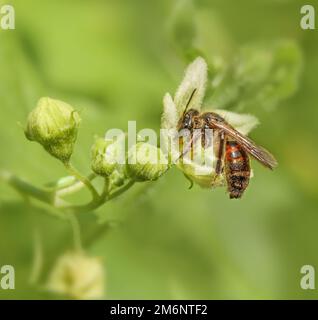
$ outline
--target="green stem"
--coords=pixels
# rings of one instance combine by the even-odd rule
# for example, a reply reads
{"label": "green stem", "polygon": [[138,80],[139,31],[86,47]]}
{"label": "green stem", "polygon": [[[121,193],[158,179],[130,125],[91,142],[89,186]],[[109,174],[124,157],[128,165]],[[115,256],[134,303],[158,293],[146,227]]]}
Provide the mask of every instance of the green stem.
{"label": "green stem", "polygon": [[110,185],[109,178],[104,178],[104,186],[102,194],[101,193],[101,198],[105,200],[107,196],[109,193],[109,187]]}
{"label": "green stem", "polygon": [[108,196],[107,200],[111,200],[121,195],[121,194],[125,192],[132,187],[135,183],[135,181],[134,180],[130,180],[125,186],[121,188],[116,190],[116,191],[112,193]]}
{"label": "green stem", "polygon": [[[59,197],[63,197],[76,192],[82,189],[85,185],[82,181],[78,181],[76,178],[76,180],[74,183],[67,186],[65,186],[56,190],[56,196]],[[90,181],[92,181],[98,175],[92,174],[91,174],[86,178]]]}
{"label": "green stem", "polygon": [[0,177],[10,185],[16,190],[22,194],[22,195],[32,197],[41,201],[49,204],[53,204],[54,202],[55,196],[54,192],[48,191],[47,190],[36,187],[22,180],[14,175],[10,173],[5,171],[6,172],[1,172]]}
{"label": "green stem", "polygon": [[[74,187],[74,190],[76,187],[76,191],[80,189],[81,187],[85,186],[82,182],[77,179],[72,175],[73,176],[69,176],[58,179],[58,181],[53,182],[49,183],[44,186],[48,191],[52,191],[61,192],[65,190],[65,191]],[[92,173],[87,176],[87,180],[91,181],[97,177],[96,173]]]}
{"label": "green stem", "polygon": [[82,182],[90,191],[94,200],[98,200],[100,198],[95,188],[87,177],[83,176],[80,172],[75,169],[71,163],[65,163],[64,165],[71,175],[75,176],[78,180]]}
{"label": "green stem", "polygon": [[124,186],[111,193],[109,189],[109,179],[105,178],[103,193],[99,196],[96,190],[89,180],[89,179],[83,176],[69,164],[66,166],[70,173],[80,180],[82,185],[87,186],[93,195],[93,199],[89,204],[73,206],[68,204],[59,196],[74,192],[78,190],[77,185],[68,187],[68,192],[64,192],[61,190],[56,192],[36,187],[24,181],[8,172],[0,172],[0,178],[5,181],[24,196],[31,197],[41,201],[63,211],[68,214],[75,214],[92,211],[104,204],[104,203],[117,197],[124,193],[134,185],[135,181],[131,180]]}
{"label": "green stem", "polygon": [[[92,211],[96,209],[108,201],[113,199],[119,196],[125,192],[129,189],[134,185],[135,181],[131,180],[126,184],[126,185],[107,196],[107,192],[104,191],[107,189],[104,189],[103,195],[97,199],[92,201],[89,203],[85,205],[73,206],[61,207],[61,209],[65,210],[66,213],[71,213],[78,214],[80,213]],[[105,179],[105,184],[107,183],[108,184]]]}
{"label": "green stem", "polygon": [[80,225],[78,220],[76,216],[72,213],[68,215],[68,216],[71,226],[73,234],[74,246],[76,251],[81,252],[83,251],[82,246],[81,238],[81,234]]}
{"label": "green stem", "polygon": [[42,244],[38,228],[33,231],[33,259],[32,266],[30,274],[30,278],[29,280],[32,285],[35,285],[40,277],[43,264],[43,251]]}

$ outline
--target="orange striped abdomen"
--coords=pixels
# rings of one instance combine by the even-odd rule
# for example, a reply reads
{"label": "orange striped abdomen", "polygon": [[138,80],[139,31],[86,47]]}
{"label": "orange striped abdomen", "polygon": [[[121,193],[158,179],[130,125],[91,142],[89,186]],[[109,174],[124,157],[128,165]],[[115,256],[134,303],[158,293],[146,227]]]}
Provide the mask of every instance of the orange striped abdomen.
{"label": "orange striped abdomen", "polygon": [[230,198],[240,198],[247,187],[249,183],[250,175],[250,169],[249,156],[245,151],[237,142],[233,141],[226,141],[225,162],[225,174],[227,182],[229,194]]}

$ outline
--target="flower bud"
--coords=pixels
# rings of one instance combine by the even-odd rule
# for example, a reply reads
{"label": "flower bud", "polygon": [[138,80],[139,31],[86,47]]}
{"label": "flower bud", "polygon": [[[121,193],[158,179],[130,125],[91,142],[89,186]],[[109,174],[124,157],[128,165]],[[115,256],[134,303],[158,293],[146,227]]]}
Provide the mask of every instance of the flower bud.
{"label": "flower bud", "polygon": [[80,120],[79,114],[68,104],[64,102],[46,97],[42,97],[38,102],[37,107],[28,115],[27,126],[25,132],[27,139],[40,143],[51,155],[64,162],[68,162],[73,152],[73,148],[77,137],[77,133]]}
{"label": "flower bud", "polygon": [[47,285],[48,290],[77,299],[95,299],[102,298],[104,294],[104,268],[99,258],[95,257],[89,257],[82,253],[69,252],[59,257],[49,277]]}
{"label": "flower bud", "polygon": [[92,157],[91,166],[92,170],[98,175],[105,177],[111,176],[116,167],[116,160],[115,156],[116,150],[116,144],[110,140],[106,140],[102,138],[97,138],[91,150]]}
{"label": "flower bud", "polygon": [[158,179],[161,175],[167,171],[169,165],[164,162],[167,162],[164,155],[160,149],[152,145],[147,143],[139,142],[129,150],[128,155],[127,171],[129,176],[137,181],[149,181]]}
{"label": "flower bud", "polygon": [[117,165],[115,169],[110,176],[110,185],[118,187],[122,186],[127,178],[127,174],[124,165]]}

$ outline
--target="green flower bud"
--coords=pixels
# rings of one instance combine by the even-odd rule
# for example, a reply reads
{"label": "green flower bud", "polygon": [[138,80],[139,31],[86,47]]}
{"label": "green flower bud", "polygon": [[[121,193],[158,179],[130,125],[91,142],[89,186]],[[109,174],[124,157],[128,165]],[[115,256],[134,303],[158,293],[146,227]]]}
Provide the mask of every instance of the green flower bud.
{"label": "green flower bud", "polygon": [[79,114],[68,104],[64,102],[46,97],[42,97],[38,102],[37,107],[28,115],[27,126],[25,132],[27,139],[40,143],[51,155],[64,162],[68,162],[73,152],[73,148],[77,137],[77,133],[80,120]]}
{"label": "green flower bud", "polygon": [[91,166],[92,170],[98,175],[105,177],[111,176],[116,167],[116,160],[115,156],[116,148],[116,144],[110,140],[106,140],[102,138],[97,138],[91,150],[92,157]]}
{"label": "green flower bud", "polygon": [[137,181],[149,181],[157,179],[168,170],[168,164],[162,163],[165,157],[161,150],[161,149],[147,143],[139,142],[129,150],[128,155],[127,172],[130,177]]}
{"label": "green flower bud", "polygon": [[124,165],[117,165],[115,169],[110,176],[110,185],[113,186],[119,187],[122,186],[127,178],[127,174]]}

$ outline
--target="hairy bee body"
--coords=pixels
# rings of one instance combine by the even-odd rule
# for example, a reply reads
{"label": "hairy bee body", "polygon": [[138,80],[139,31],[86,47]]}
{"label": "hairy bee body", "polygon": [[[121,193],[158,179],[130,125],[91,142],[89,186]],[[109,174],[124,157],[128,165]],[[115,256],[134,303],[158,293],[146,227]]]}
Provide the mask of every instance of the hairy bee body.
{"label": "hairy bee body", "polygon": [[[192,160],[193,156],[193,146],[200,136],[194,136],[193,131],[197,129],[201,130],[201,142],[203,149],[213,144],[216,157],[215,174],[213,178],[213,182],[223,173],[226,179],[229,195],[231,199],[241,198],[249,183],[251,172],[249,154],[253,157],[267,168],[272,169],[276,167],[278,163],[274,156],[265,149],[259,146],[252,140],[238,131],[232,126],[221,116],[214,112],[208,112],[202,113],[192,108],[188,110],[191,100],[197,90],[194,89],[185,108],[182,116],[179,120],[177,128],[179,132],[182,130],[188,130],[191,136],[190,141],[186,147],[182,146],[181,158],[190,151]],[[206,135],[206,130],[214,131]]]}
{"label": "hairy bee body", "polygon": [[225,172],[225,176],[227,181],[228,190],[230,198],[240,198],[247,187],[249,183],[250,175],[250,162],[249,157],[245,150],[235,141],[226,141],[225,160],[224,168]]}

